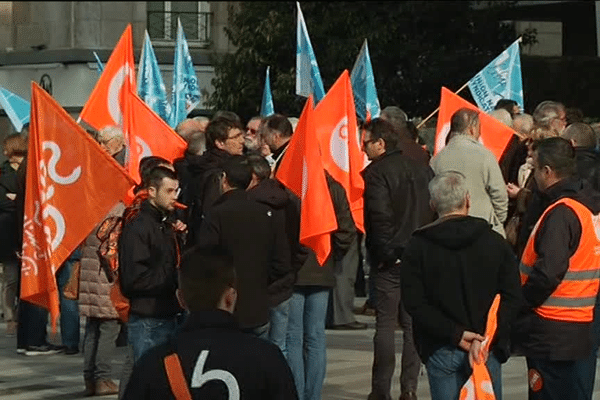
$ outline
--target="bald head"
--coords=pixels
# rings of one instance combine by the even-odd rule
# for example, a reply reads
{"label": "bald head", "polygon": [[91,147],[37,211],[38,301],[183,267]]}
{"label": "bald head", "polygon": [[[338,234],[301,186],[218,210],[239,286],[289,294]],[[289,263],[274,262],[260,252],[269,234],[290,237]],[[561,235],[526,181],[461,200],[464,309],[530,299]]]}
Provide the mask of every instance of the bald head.
{"label": "bald head", "polygon": [[479,138],[480,134],[479,113],[474,110],[466,108],[461,108],[453,114],[451,118],[451,122],[450,131],[457,135],[469,135],[477,139]]}
{"label": "bald head", "polygon": [[189,143],[191,139],[203,135],[209,122],[208,118],[204,117],[196,117],[194,118],[188,118],[179,123],[175,130],[181,137]]}
{"label": "bald head", "polygon": [[568,140],[572,143],[573,147],[584,148],[596,148],[596,136],[594,131],[590,125],[583,123],[578,122],[570,125],[565,129],[561,135],[562,138]]}
{"label": "bald head", "polygon": [[490,116],[501,122],[505,125],[511,127],[513,126],[513,121],[510,113],[506,110],[502,108],[498,108],[500,109],[496,109],[489,113]]}

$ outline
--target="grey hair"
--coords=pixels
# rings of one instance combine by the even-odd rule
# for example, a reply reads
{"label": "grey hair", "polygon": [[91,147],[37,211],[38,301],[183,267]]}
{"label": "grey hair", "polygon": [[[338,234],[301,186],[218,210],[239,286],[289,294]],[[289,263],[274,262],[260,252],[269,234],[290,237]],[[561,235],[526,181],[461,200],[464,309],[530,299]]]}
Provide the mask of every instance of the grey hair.
{"label": "grey hair", "polygon": [[510,113],[507,110],[503,109],[497,109],[492,111],[488,114],[505,125],[509,127],[513,127],[513,120]]}
{"label": "grey hair", "polygon": [[542,101],[536,108],[533,113],[533,119],[536,127],[539,127],[549,129],[551,128],[551,124],[554,119],[560,118],[560,112],[565,112],[565,108],[563,104],[553,101]]}
{"label": "grey hair", "polygon": [[466,185],[466,178],[462,173],[455,171],[446,171],[435,176],[429,183],[429,190],[433,207],[438,213],[441,216],[460,210],[464,206],[468,192]]}
{"label": "grey hair", "polygon": [[204,116],[195,116],[197,117],[193,117],[193,120],[197,122],[204,123],[209,123],[210,121],[210,119],[208,117]]}
{"label": "grey hair", "polygon": [[124,135],[122,129],[117,126],[105,126],[105,127],[99,130],[98,135],[103,137],[107,139],[117,138],[124,139]]}

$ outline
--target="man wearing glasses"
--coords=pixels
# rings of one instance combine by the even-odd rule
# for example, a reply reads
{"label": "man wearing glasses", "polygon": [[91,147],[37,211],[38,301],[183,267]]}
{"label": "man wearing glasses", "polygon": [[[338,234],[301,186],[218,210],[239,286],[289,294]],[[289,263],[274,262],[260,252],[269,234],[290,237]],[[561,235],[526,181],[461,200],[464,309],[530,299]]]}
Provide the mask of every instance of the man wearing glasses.
{"label": "man wearing glasses", "polygon": [[399,131],[389,122],[382,119],[376,119],[364,125],[362,145],[363,150],[371,162],[362,173],[365,183],[364,200],[364,207],[366,238],[366,246],[371,262],[374,278],[369,278],[375,285],[376,311],[376,330],[374,338],[374,362],[372,372],[372,388],[368,400],[390,400],[391,381],[395,366],[395,344],[394,335],[399,315],[403,334],[402,369],[400,378],[401,388],[401,400],[416,400],[417,384],[421,363],[414,344],[411,319],[400,302],[400,259],[413,231],[418,228],[433,221],[434,213],[429,205],[430,196],[428,189],[429,182],[433,177],[433,172],[430,167],[412,159],[399,150],[399,135],[408,135],[408,132]]}
{"label": "man wearing glasses", "polygon": [[188,224],[190,230],[187,242],[191,244],[195,243],[195,236],[207,212],[221,195],[220,182],[223,164],[233,156],[238,155],[243,155],[244,149],[244,127],[237,121],[222,117],[217,117],[210,122],[206,130],[206,137],[207,151],[193,160],[188,169],[192,176],[188,188],[189,194],[188,199],[189,215]]}

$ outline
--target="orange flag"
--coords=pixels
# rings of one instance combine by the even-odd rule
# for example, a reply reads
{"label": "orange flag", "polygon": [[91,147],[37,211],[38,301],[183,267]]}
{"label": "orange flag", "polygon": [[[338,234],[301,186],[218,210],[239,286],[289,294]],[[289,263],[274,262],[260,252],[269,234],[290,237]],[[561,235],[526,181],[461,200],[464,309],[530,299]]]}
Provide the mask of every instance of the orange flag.
{"label": "orange flag", "polygon": [[275,177],[280,181],[301,199],[301,213],[300,242],[313,250],[320,265],[324,264],[331,251],[330,232],[337,230],[337,222],[327,183],[315,130],[312,94],[307,101],[301,115],[297,126]]}
{"label": "orange flag", "polygon": [[[472,375],[462,388],[460,394],[460,400],[495,400],[492,382],[486,364],[483,362],[478,363],[474,362],[472,367],[473,371]],[[496,332],[497,326],[497,313],[500,302],[500,295],[497,293],[488,313],[485,335],[485,339],[480,353],[489,352],[490,345]]]}
{"label": "orange flag", "polygon": [[107,62],[101,75],[82,111],[78,121],[82,120],[98,131],[108,125],[124,127],[123,115],[128,107],[125,103],[128,97],[126,95],[130,90],[136,92],[132,35],[132,28],[130,23],[125,30]]}
{"label": "orange flag", "polygon": [[134,183],[123,168],[96,143],[88,133],[83,130],[55,100],[36,84],[32,83],[31,117],[27,167],[23,236],[21,282],[21,299],[49,310],[54,328],[59,312],[59,300],[55,272],[117,202],[121,200]]}
{"label": "orange flag", "polygon": [[349,73],[345,70],[320,102],[315,109],[316,130],[322,155],[323,165],[333,178],[343,186],[346,192],[355,224],[364,233],[363,201],[364,182],[360,173],[364,166],[364,157],[359,144],[356,114],[352,89]]}
{"label": "orange flag", "polygon": [[494,154],[497,160],[499,160],[515,131],[500,122],[449,90],[443,86],[441,94],[441,99],[435,138],[434,156],[445,146],[446,139],[450,129],[450,123],[452,115],[461,108],[468,108],[479,112],[481,131],[480,142]]}
{"label": "orange flag", "polygon": [[130,108],[127,119],[128,142],[129,155],[128,170],[130,175],[139,183],[141,179],[139,175],[139,163],[142,158],[148,156],[158,156],[166,159],[171,162],[178,158],[183,156],[187,146],[186,141],[180,136],[161,118],[135,93],[130,91],[127,102]]}

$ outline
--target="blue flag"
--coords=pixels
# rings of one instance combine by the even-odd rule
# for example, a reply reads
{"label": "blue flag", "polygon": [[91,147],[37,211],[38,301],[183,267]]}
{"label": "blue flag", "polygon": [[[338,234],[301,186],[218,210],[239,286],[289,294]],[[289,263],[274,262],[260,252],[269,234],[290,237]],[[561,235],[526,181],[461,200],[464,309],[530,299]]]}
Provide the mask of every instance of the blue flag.
{"label": "blue flag", "polygon": [[365,39],[364,43],[357,58],[351,73],[351,80],[354,97],[356,111],[363,121],[367,121],[378,117],[380,113],[380,104],[377,95],[373,71],[368,48],[367,40]]}
{"label": "blue flag", "polygon": [[265,84],[263,92],[261,108],[260,115],[263,117],[267,117],[274,114],[274,107],[272,95],[270,85],[270,67],[267,67],[266,74]]}
{"label": "blue flag", "polygon": [[468,82],[469,88],[479,108],[487,112],[492,111],[499,99],[508,99],[516,101],[522,110],[524,105],[522,83],[519,42],[522,40],[520,38],[509,47],[478,73]]}
{"label": "blue flag", "polygon": [[138,72],[138,81],[137,85],[139,97],[146,102],[151,109],[157,113],[168,124],[171,111],[170,105],[167,99],[167,93],[149,36],[146,30],[144,43],[141,54]]}
{"label": "blue flag", "polygon": [[30,103],[24,99],[0,86],[0,104],[5,111],[15,128],[19,132],[21,132],[24,125],[29,123],[30,117]]}
{"label": "blue flag", "polygon": [[186,39],[180,20],[178,18],[178,28],[174,62],[172,97],[172,109],[169,123],[172,128],[174,128],[187,117],[188,113],[191,112],[200,101],[201,96],[197,78]]}
{"label": "blue flag", "polygon": [[99,57],[95,51],[93,53],[96,59],[97,64],[97,68],[99,75],[101,75],[104,69],[104,67]]}
{"label": "blue flag", "polygon": [[321,76],[313,50],[299,3],[297,2],[298,15],[297,22],[297,44],[296,67],[296,94],[301,96],[308,97],[312,94],[314,95],[315,104],[325,96],[325,92]]}

